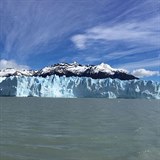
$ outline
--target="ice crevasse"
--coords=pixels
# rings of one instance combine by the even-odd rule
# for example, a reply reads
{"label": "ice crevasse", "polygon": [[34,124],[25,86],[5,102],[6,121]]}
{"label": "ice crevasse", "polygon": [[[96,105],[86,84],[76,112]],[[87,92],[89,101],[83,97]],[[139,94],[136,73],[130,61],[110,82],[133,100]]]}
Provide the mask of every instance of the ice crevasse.
{"label": "ice crevasse", "polygon": [[40,97],[55,97],[74,98],[78,97],[85,98],[133,98],[160,99],[160,84],[159,82],[139,80],[127,80],[123,81],[118,79],[113,79],[109,78],[103,79],[94,79],[86,77],[68,77],[64,76],[60,77],[56,75],[52,75],[44,78],[42,77],[26,76],[16,76],[4,77],[0,77],[0,96],[8,96],[27,97],[31,96]]}

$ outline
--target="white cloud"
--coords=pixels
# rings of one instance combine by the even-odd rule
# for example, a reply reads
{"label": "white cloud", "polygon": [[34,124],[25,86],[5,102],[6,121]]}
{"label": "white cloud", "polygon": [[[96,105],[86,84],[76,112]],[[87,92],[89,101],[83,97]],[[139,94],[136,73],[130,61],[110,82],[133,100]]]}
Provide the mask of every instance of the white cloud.
{"label": "white cloud", "polygon": [[73,36],[71,39],[75,44],[77,48],[81,49],[85,49],[86,47],[85,42],[86,44],[87,39],[85,35],[78,34],[80,35]]}
{"label": "white cloud", "polygon": [[0,69],[10,68],[21,69],[29,69],[29,67],[25,65],[22,65],[18,64],[13,60],[7,60],[4,59],[0,60]]}
{"label": "white cloud", "polygon": [[135,69],[137,70],[133,70],[132,73],[134,75],[141,78],[143,77],[147,77],[154,76],[154,75],[159,76],[160,74],[160,72],[158,71],[152,71],[144,69]]}
{"label": "white cloud", "polygon": [[157,33],[157,29],[154,25],[158,23],[156,16],[155,18],[144,22],[125,22],[117,24],[115,24],[111,26],[96,26],[85,31],[85,33],[83,34],[74,35],[71,39],[72,41],[78,49],[83,49],[87,48],[88,44],[91,44],[95,42],[95,41],[98,42],[116,41],[127,42],[125,43],[131,42],[137,44],[145,44],[153,46],[158,46],[159,37]]}

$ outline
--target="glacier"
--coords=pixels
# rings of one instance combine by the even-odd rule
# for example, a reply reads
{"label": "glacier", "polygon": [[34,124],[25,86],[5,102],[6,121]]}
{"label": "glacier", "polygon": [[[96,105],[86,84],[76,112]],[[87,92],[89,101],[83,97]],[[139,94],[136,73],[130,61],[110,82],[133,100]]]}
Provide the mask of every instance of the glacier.
{"label": "glacier", "polygon": [[16,76],[4,77],[0,77],[0,96],[6,96],[29,97],[33,97],[31,96],[40,97],[51,97],[80,98],[129,98],[150,99],[160,99],[160,84],[159,82],[139,80],[123,80],[107,78],[105,79],[94,79],[87,77],[70,77],[62,76],[60,77],[56,75],[52,75],[44,78],[43,77],[25,76]]}

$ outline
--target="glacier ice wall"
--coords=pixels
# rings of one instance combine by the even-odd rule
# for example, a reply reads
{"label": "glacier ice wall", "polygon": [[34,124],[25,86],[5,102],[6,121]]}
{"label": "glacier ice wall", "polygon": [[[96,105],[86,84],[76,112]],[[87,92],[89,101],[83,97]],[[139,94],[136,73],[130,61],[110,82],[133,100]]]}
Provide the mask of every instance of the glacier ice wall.
{"label": "glacier ice wall", "polygon": [[41,77],[14,76],[10,77],[0,77],[0,96],[11,96],[26,97],[30,96],[43,97],[71,97],[69,98],[76,97],[85,97],[90,98],[88,97],[121,98],[135,98],[160,99],[160,83],[152,81],[134,80],[129,80],[123,81],[116,79],[109,79],[111,78],[103,79],[95,79],[83,77],[66,77],[64,76],[60,77],[56,75],[52,75],[45,78]]}

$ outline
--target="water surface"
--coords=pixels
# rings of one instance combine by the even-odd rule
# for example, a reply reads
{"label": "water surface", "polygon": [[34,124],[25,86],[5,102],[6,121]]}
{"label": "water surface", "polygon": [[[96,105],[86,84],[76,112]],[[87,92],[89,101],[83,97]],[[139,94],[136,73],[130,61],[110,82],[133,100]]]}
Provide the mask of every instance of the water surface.
{"label": "water surface", "polygon": [[114,100],[102,99],[70,99],[38,98],[4,98],[0,98],[0,159],[3,160],[159,160],[160,154],[160,101],[156,100],[124,100],[112,99]]}

